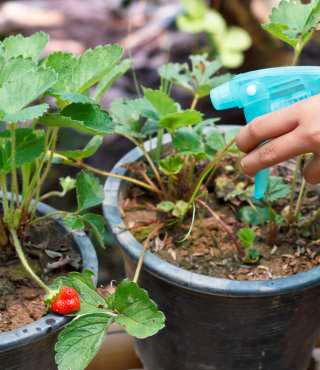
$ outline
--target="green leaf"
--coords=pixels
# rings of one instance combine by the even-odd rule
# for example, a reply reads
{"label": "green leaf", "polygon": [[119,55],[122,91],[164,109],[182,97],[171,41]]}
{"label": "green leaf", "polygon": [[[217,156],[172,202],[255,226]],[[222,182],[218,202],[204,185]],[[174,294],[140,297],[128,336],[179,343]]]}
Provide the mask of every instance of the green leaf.
{"label": "green leaf", "polygon": [[103,188],[98,179],[94,176],[84,171],[82,171],[77,175],[76,184],[78,210],[81,211],[101,204],[104,198]]}
{"label": "green leaf", "polygon": [[254,264],[258,263],[261,257],[262,257],[260,252],[257,250],[253,248],[252,248],[248,250],[246,256],[244,260],[245,263]]}
{"label": "green leaf", "polygon": [[223,34],[215,38],[223,42],[219,42],[219,58],[224,67],[231,68],[236,68],[242,65],[244,60],[244,51],[250,48],[252,43],[251,38],[248,32],[243,29],[239,27],[231,27],[226,29]]}
{"label": "green leaf", "polygon": [[112,102],[110,109],[110,114],[113,120],[120,124],[125,125],[130,125],[138,121],[139,121],[140,117],[145,115],[148,110],[149,112],[152,108],[151,104],[147,100],[143,98],[130,100],[124,99],[119,99]]}
{"label": "green leaf", "polygon": [[248,249],[252,247],[254,243],[256,237],[254,232],[252,229],[248,228],[243,228],[238,231],[237,235],[242,245],[245,249]]}
{"label": "green leaf", "polygon": [[165,116],[159,121],[159,125],[165,128],[170,132],[174,132],[177,129],[181,127],[189,126],[199,124],[202,120],[202,113],[199,112],[194,110],[189,109],[184,111],[168,114]]}
{"label": "green leaf", "polygon": [[76,180],[68,176],[67,177],[61,178],[59,179],[60,185],[62,189],[63,193],[67,194],[66,193],[72,190],[76,187]]}
{"label": "green leaf", "polygon": [[215,74],[222,68],[221,62],[217,61],[218,60],[213,61],[209,59],[207,53],[202,55],[194,55],[190,56],[191,66],[190,68],[187,64],[174,64],[170,63],[161,67],[159,71],[161,78],[189,91],[200,98],[208,96],[212,89],[227,81],[231,78],[231,74],[225,74],[218,76]]}
{"label": "green leaf", "polygon": [[36,70],[38,68],[36,64],[30,59],[25,59],[21,57],[14,58],[6,61],[0,54],[0,62],[1,66],[0,75],[0,85],[6,82],[14,81],[21,78],[24,78],[24,75],[30,71]]}
{"label": "green leaf", "polygon": [[168,115],[176,113],[178,109],[177,103],[166,94],[160,90],[144,89],[144,95],[146,99],[151,105],[154,109],[160,118],[168,116]]}
{"label": "green leaf", "polygon": [[191,15],[195,18],[199,18],[203,17],[206,13],[208,9],[208,8],[205,3],[201,0],[182,0],[181,2],[183,6],[186,13]]}
{"label": "green leaf", "polygon": [[99,83],[97,86],[95,93],[95,99],[99,101],[103,96],[106,92],[108,90],[109,90],[113,83],[125,74],[130,68],[132,64],[132,63],[131,59],[125,59],[119,64],[115,66],[109,72]]}
{"label": "green leaf", "polygon": [[85,227],[84,223],[80,215],[79,215],[71,213],[63,217],[63,222],[64,224],[69,230],[74,231],[83,231]]}
{"label": "green leaf", "polygon": [[[19,128],[15,130],[16,134],[16,167],[20,167],[25,164],[31,163],[45,153],[45,133],[41,130],[35,130],[28,128]],[[0,133],[0,172],[5,174],[11,171],[12,167],[12,156],[11,133],[8,129]]]}
{"label": "green leaf", "polygon": [[[110,111],[111,116],[113,120],[115,132],[123,135],[137,137],[142,138],[149,134],[144,131],[144,119],[146,118],[150,119],[151,118],[156,121],[158,121],[158,117],[153,108],[151,104],[144,98],[140,98],[138,99],[129,100],[125,99],[120,99],[115,101],[111,104]],[[157,123],[155,129],[157,128]]]}
{"label": "green leaf", "polygon": [[[243,52],[251,46],[251,37],[245,30],[239,27],[228,27],[226,22],[222,15],[217,11],[209,7],[205,1],[201,0],[183,0],[184,6],[186,12],[177,18],[177,26],[185,32],[196,33],[204,33],[207,37],[209,44],[211,44],[214,53],[225,67],[235,68],[240,66],[244,59]],[[203,83],[200,85],[196,82],[198,96],[205,96],[210,91],[208,83]],[[200,9],[200,11],[196,11],[195,9]]]}
{"label": "green leaf", "polygon": [[41,123],[49,127],[63,127],[72,128],[78,131],[93,135],[104,135],[114,133],[114,126],[107,112],[101,110],[98,105],[89,104],[73,103],[64,108],[61,113],[49,113],[44,115],[40,120]]}
{"label": "green leaf", "polygon": [[[2,82],[0,89],[0,111],[6,115],[15,117],[15,120],[20,120],[18,114],[27,114],[28,111],[20,112],[35,100],[40,98],[56,81],[56,75],[53,71],[40,68],[30,62],[30,60],[19,60],[19,63],[11,61],[12,65],[10,72],[6,71],[5,75],[0,74],[0,78]],[[37,116],[39,113],[39,106],[36,111],[31,112]],[[43,104],[40,109],[42,114],[45,106]]]}
{"label": "green leaf", "polygon": [[41,130],[34,130],[27,128],[20,128],[16,130],[16,166],[19,167],[24,164],[32,162],[43,154],[45,150],[45,133]]}
{"label": "green leaf", "polygon": [[276,37],[289,44],[294,48],[297,47],[298,43],[302,43],[302,48],[306,42],[307,42],[314,31],[319,24],[320,20],[320,4],[318,0],[314,0],[307,4],[302,3],[300,0],[281,0],[278,6],[274,7],[271,14],[269,23],[262,26],[268,31]]}
{"label": "green leaf", "polygon": [[78,93],[64,93],[60,94],[56,94],[56,95],[61,101],[66,102],[69,104],[74,103],[80,103],[84,104],[87,103],[92,104],[96,104],[95,100],[94,100],[88,96]]}
{"label": "green leaf", "polygon": [[173,147],[177,150],[179,154],[184,155],[195,155],[200,154],[206,152],[201,138],[199,134],[191,127],[184,127],[175,131],[172,136],[172,143]]}
{"label": "green leaf", "polygon": [[99,244],[102,248],[105,248],[106,230],[104,217],[100,215],[91,213],[87,213],[81,216],[81,217],[84,222],[88,225]]}
{"label": "green leaf", "polygon": [[[50,289],[53,290],[59,290],[63,285],[74,288],[75,283],[76,281],[80,281],[84,284],[89,288],[95,291],[96,287],[93,280],[94,274],[92,271],[85,269],[87,270],[85,270],[81,272],[70,272],[66,275],[64,276],[60,276],[54,280],[52,284],[50,284]],[[79,290],[79,285],[78,288]]]}
{"label": "green leaf", "polygon": [[265,199],[270,202],[273,202],[282,198],[286,198],[290,193],[290,188],[289,184],[286,184],[281,177],[275,176],[270,176],[269,179],[269,184],[267,192],[265,196]]}
{"label": "green leaf", "polygon": [[58,368],[58,370],[85,370],[95,356],[103,342],[106,331],[111,324],[113,319],[105,314],[97,313],[93,313],[74,319],[71,323],[67,325],[59,335],[55,348],[56,353],[55,358]]}
{"label": "green leaf", "polygon": [[227,81],[231,78],[231,74],[227,74],[217,77],[216,78],[216,73],[221,69],[222,65],[220,61],[216,60],[212,61],[208,59],[207,53],[202,55],[194,55],[190,56],[191,64],[190,78],[193,83],[194,87],[194,93],[198,95],[201,98],[209,95],[212,89]]}
{"label": "green leaf", "polygon": [[58,75],[58,80],[52,89],[53,93],[59,94],[69,92],[78,93],[82,93],[86,91],[105,77],[120,60],[122,56],[123,50],[119,45],[105,45],[103,46],[99,46],[94,49],[89,49],[79,57],[77,57],[69,53],[57,52],[49,55],[47,59],[45,60],[44,65],[55,70]]}
{"label": "green leaf", "polygon": [[211,149],[215,151],[218,151],[225,147],[226,143],[225,139],[223,134],[219,132],[216,128],[212,128],[208,130],[208,131],[205,135],[206,145]]}
{"label": "green leaf", "polygon": [[[115,132],[117,133],[135,137],[143,137],[145,136],[142,129],[143,125],[140,118],[149,116],[153,109],[151,104],[144,98],[140,98],[138,99],[129,100],[125,99],[119,99],[114,101],[111,105],[110,110],[110,114],[113,120],[114,128]],[[155,115],[155,119],[158,119],[155,113],[152,113]]]}
{"label": "green leaf", "polygon": [[102,144],[104,139],[100,136],[94,136],[82,150],[77,150],[61,151],[58,153],[64,156],[75,160],[84,159],[89,157],[95,154],[96,152]]}
{"label": "green leaf", "polygon": [[49,38],[47,34],[43,32],[38,32],[28,37],[25,37],[20,34],[8,37],[3,40],[1,44],[5,58],[7,59],[14,58],[20,56],[26,58],[30,58],[36,61],[44,49],[48,42]]}
{"label": "green leaf", "polygon": [[106,112],[102,111],[98,105],[74,103],[70,105],[63,109],[62,114],[63,115],[70,118],[75,121],[80,121],[84,123],[87,128],[94,132],[98,134],[105,134],[110,133],[111,127],[111,121],[109,116]]}
{"label": "green leaf", "polygon": [[128,280],[125,280],[120,283],[115,292],[107,301],[113,306],[109,307],[118,312],[118,316],[115,318],[115,322],[122,326],[129,334],[138,338],[145,338],[155,334],[164,327],[165,318],[163,313],[159,311],[156,305],[149,297],[147,292],[143,289],[139,288],[137,284]]}
{"label": "green leaf", "polygon": [[250,225],[262,225],[269,221],[269,211],[267,207],[261,207],[255,206],[257,207],[253,208],[249,206],[245,206],[240,209],[239,216],[242,222],[243,222]]}
{"label": "green leaf", "polygon": [[184,218],[184,217],[187,213],[189,209],[189,205],[187,202],[180,200],[176,202],[174,210],[172,212],[173,216],[180,219]]}
{"label": "green leaf", "polygon": [[74,80],[75,70],[78,65],[78,60],[72,53],[56,52],[52,53],[44,60],[43,65],[54,70],[57,74],[58,78],[56,82],[52,88],[52,93],[60,95],[67,93],[79,93],[79,82]]}
{"label": "green leaf", "polygon": [[4,121],[12,123],[22,122],[39,118],[45,113],[47,112],[49,108],[48,104],[44,103],[44,104],[37,105],[28,107],[23,109],[17,113],[10,114],[10,113],[4,115],[3,120]]}
{"label": "green leaf", "polygon": [[188,65],[186,63],[182,64],[176,63],[167,63],[169,64],[162,65],[159,69],[158,71],[161,78],[183,88],[190,91],[193,91],[192,84],[191,86],[189,74],[188,76],[189,69]]}
{"label": "green leaf", "polygon": [[225,34],[224,43],[224,47],[230,50],[237,51],[247,50],[251,45],[252,44],[250,36],[245,30],[239,27],[234,26],[229,28],[226,35]]}
{"label": "green leaf", "polygon": [[12,159],[11,155],[12,151],[11,142],[7,140],[0,139],[0,173],[2,174],[6,174],[10,172],[12,168]]}
{"label": "green leaf", "polygon": [[177,175],[182,170],[184,162],[179,156],[169,156],[164,159],[160,160],[159,167],[159,168],[164,174],[168,176]]}
{"label": "green leaf", "polygon": [[85,270],[81,272],[70,272],[68,273],[68,277],[71,281],[76,279],[82,281],[82,283],[86,284],[88,287],[94,290],[96,290],[96,287],[93,280],[94,274],[92,271],[85,269],[87,270]]}
{"label": "green leaf", "polygon": [[164,201],[160,202],[157,206],[157,209],[160,211],[167,213],[172,211],[175,207],[175,204],[173,202],[169,201]]}
{"label": "green leaf", "polygon": [[218,11],[209,8],[203,0],[183,0],[183,4],[186,12],[182,15],[177,18],[177,24],[178,28],[185,32],[196,33],[203,32],[207,32],[220,33],[226,28],[226,24],[224,19]]}
{"label": "green leaf", "polygon": [[[224,135],[225,137],[225,141],[226,143],[230,143],[236,136],[239,133],[240,129],[241,128],[232,128],[228,130],[227,130]],[[231,146],[228,151],[232,153],[239,153],[239,150],[236,144],[235,144]]]}

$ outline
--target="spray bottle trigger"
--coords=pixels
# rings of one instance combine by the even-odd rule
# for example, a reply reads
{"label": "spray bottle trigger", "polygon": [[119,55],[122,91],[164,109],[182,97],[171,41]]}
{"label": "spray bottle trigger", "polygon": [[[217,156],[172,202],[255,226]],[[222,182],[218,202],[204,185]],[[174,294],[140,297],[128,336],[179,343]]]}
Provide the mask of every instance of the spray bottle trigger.
{"label": "spray bottle trigger", "polygon": [[263,199],[268,187],[269,181],[269,174],[270,170],[269,169],[265,169],[260,171],[255,175],[254,196],[254,198],[258,200],[259,200]]}

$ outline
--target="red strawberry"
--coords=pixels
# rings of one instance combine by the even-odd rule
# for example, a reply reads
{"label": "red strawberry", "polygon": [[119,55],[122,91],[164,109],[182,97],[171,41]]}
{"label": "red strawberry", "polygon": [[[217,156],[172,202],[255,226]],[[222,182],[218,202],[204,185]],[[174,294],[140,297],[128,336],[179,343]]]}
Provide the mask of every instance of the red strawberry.
{"label": "red strawberry", "polygon": [[51,300],[50,305],[50,310],[55,313],[57,313],[62,315],[66,315],[77,312],[80,310],[80,297],[78,293],[75,289],[67,287],[62,287],[56,296]]}

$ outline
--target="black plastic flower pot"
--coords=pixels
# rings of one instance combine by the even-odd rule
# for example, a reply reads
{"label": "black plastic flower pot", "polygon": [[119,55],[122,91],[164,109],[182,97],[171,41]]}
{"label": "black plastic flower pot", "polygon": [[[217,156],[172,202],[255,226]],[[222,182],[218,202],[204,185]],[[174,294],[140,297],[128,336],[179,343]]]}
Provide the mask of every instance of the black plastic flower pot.
{"label": "black plastic flower pot", "polygon": [[[164,312],[167,318],[166,327],[154,337],[136,341],[136,348],[146,369],[151,370],[307,370],[313,348],[320,329],[320,266],[309,271],[281,279],[266,281],[235,281],[205,276],[182,269],[171,264],[148,251],[144,259],[143,270],[140,277],[140,285],[146,289]],[[132,276],[138,259],[142,252],[142,246],[126,228],[120,213],[119,202],[126,194],[127,183],[110,177],[105,184],[104,214],[117,243],[123,252],[127,274]],[[126,172],[122,165],[139,160],[143,154],[135,148],[119,161],[113,170],[120,175]],[[153,150],[155,141],[146,143],[146,150]],[[169,144],[170,138],[166,137],[165,141]]]}
{"label": "black plastic flower pot", "polygon": [[[36,369],[43,370],[57,370],[54,359],[54,347],[58,333],[69,320],[68,318],[52,314],[47,315],[31,324],[22,327],[15,330],[0,334],[0,370],[32,370]],[[94,274],[94,279],[96,284],[98,275],[98,262],[95,250],[89,238],[82,232],[74,232],[72,235],[76,246],[80,253],[82,260],[83,269],[90,269]],[[44,204],[40,204],[37,211],[42,214],[53,213],[54,209]],[[61,222],[62,230],[65,228]]]}

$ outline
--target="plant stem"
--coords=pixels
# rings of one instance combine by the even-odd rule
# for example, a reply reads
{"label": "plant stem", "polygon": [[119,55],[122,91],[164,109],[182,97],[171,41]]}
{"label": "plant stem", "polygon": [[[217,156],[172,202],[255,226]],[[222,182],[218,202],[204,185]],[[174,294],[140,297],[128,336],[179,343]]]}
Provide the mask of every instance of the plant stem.
{"label": "plant stem", "polygon": [[199,96],[196,94],[195,94],[191,104],[190,109],[194,110],[195,109],[197,105],[199,100]]}
{"label": "plant stem", "polygon": [[51,140],[50,141],[48,149],[50,150],[50,154],[49,157],[47,161],[47,166],[45,169],[44,173],[41,175],[39,187],[39,192],[41,189],[41,187],[46,179],[49,173],[52,166],[52,163],[57,142],[59,128],[55,128],[53,131]]}
{"label": "plant stem", "polygon": [[44,157],[41,163],[40,168],[39,174],[40,178],[38,179],[37,184],[35,188],[35,190],[32,194],[32,197],[34,193],[35,195],[35,201],[33,205],[33,208],[31,212],[32,217],[33,217],[35,213],[40,200],[40,195],[42,186],[48,175],[52,166],[52,163],[57,142],[59,128],[54,128],[52,131],[51,139],[47,145],[46,152],[50,149],[50,154],[48,159],[47,160],[47,165],[44,171],[41,176],[41,171],[45,163],[46,158]]}
{"label": "plant stem", "polygon": [[294,56],[292,62],[292,66],[296,66],[298,62],[303,48],[302,49],[301,44],[299,41],[294,51]]}
{"label": "plant stem", "polygon": [[17,235],[16,230],[10,228],[10,232],[12,237],[13,244],[15,248],[17,254],[21,263],[25,269],[26,271],[35,282],[48,293],[52,292],[51,291],[49,287],[37,276],[29,264],[29,263],[24,253],[19,239]]}
{"label": "plant stem", "polygon": [[[41,180],[41,172],[44,165],[46,161],[48,150],[49,152],[50,143],[52,142],[54,129],[50,128],[46,131],[45,144],[45,153],[41,160],[35,160],[35,168],[33,176],[31,181],[28,185],[26,193],[23,198],[23,204],[22,208],[28,212],[32,212],[32,209],[29,209],[34,194],[40,195],[40,188],[39,188]],[[35,210],[37,206],[37,202],[35,202]],[[49,155],[51,158],[51,151]],[[49,138],[51,134],[51,138]]]}
{"label": "plant stem", "polygon": [[23,198],[21,207],[24,211],[29,212],[29,207],[31,203],[33,195],[33,192],[36,186],[37,182],[39,182],[40,176],[40,168],[41,164],[39,160],[37,158],[34,162],[35,168],[33,176],[31,182],[29,183]]}
{"label": "plant stem", "polygon": [[182,243],[186,240],[188,239],[192,232],[192,230],[194,226],[196,213],[196,209],[195,204],[193,204],[193,208],[192,217],[191,223],[188,231],[186,234],[179,242]]}
{"label": "plant stem", "polygon": [[149,246],[149,244],[152,238],[154,238],[161,229],[163,226],[163,224],[158,224],[152,231],[148,236],[144,243],[143,244],[143,249],[141,254],[139,258],[135,273],[134,275],[133,282],[137,283],[139,278],[143,263],[145,253]]}
{"label": "plant stem", "polygon": [[49,192],[45,194],[40,197],[40,201],[46,200],[47,199],[51,197],[63,197],[67,194],[63,191],[52,191],[50,192]]}
{"label": "plant stem", "polygon": [[31,168],[30,164],[24,164],[26,165],[22,165],[21,174],[22,172],[22,193],[23,197],[25,197],[27,196],[29,184],[30,180]]}
{"label": "plant stem", "polygon": [[149,164],[153,172],[162,192],[164,192],[164,186],[158,170],[151,157],[147,151],[144,146],[144,144],[139,143],[137,140],[129,136],[124,135],[124,137],[125,137],[133,143],[143,152],[144,156]]}
{"label": "plant stem", "polygon": [[291,187],[290,194],[290,201],[288,219],[288,223],[291,224],[294,220],[294,201],[297,181],[298,175],[298,173],[300,169],[302,160],[302,156],[299,156],[296,162],[296,164],[291,182],[291,184],[290,189]]}
{"label": "plant stem", "polygon": [[305,193],[307,183],[306,182],[304,178],[303,178],[299,194],[295,211],[295,219],[298,220],[304,198],[306,191]]}
{"label": "plant stem", "polygon": [[3,204],[4,218],[3,216],[4,221],[8,221],[9,219],[9,212],[10,214],[8,198],[7,183],[6,175],[1,174],[0,177],[0,185],[3,193],[2,204]]}
{"label": "plant stem", "polygon": [[318,208],[318,210],[309,218],[305,220],[300,224],[298,226],[302,228],[308,228],[315,222],[320,218],[320,208]]}
{"label": "plant stem", "polygon": [[269,213],[268,232],[268,244],[272,246],[274,245],[277,238],[278,231],[278,227],[276,223],[275,212],[272,206],[271,202],[267,202],[268,209]]}
{"label": "plant stem", "polygon": [[230,141],[230,142],[226,144],[226,146],[216,153],[216,155],[214,159],[210,162],[207,165],[202,172],[200,176],[200,178],[194,190],[188,203],[189,207],[194,203],[200,189],[204,181],[208,175],[217,165],[220,162],[224,155],[235,142],[235,138]]}
{"label": "plant stem", "polygon": [[9,126],[11,134],[11,144],[12,148],[11,152],[12,160],[11,181],[11,211],[12,223],[14,220],[14,214],[15,204],[18,209],[19,207],[19,191],[17,178],[16,157],[16,124],[9,124]]}
{"label": "plant stem", "polygon": [[239,254],[242,258],[246,255],[245,254],[239,242],[234,235],[234,231],[214,212],[210,206],[200,199],[197,199],[197,203],[198,203],[208,211],[211,215],[218,223],[222,230],[226,232],[234,244]]}
{"label": "plant stem", "polygon": [[157,144],[155,154],[155,160],[158,165],[161,158],[162,144],[164,132],[164,129],[159,129],[158,131],[157,140]]}
{"label": "plant stem", "polygon": [[67,214],[69,212],[63,211],[56,211],[48,213],[46,215],[35,218],[33,220],[29,222],[29,225],[38,223],[38,222],[48,218],[50,218],[54,216],[59,215]]}
{"label": "plant stem", "polygon": [[120,175],[95,168],[85,163],[79,161],[75,162],[67,161],[66,164],[68,164],[78,168],[85,169],[86,169],[92,172],[105,177],[111,177],[123,180],[135,184],[148,190],[157,193],[161,192],[160,191],[159,189],[155,188],[150,185],[139,180],[122,175]]}

